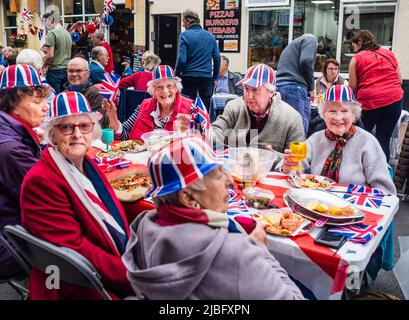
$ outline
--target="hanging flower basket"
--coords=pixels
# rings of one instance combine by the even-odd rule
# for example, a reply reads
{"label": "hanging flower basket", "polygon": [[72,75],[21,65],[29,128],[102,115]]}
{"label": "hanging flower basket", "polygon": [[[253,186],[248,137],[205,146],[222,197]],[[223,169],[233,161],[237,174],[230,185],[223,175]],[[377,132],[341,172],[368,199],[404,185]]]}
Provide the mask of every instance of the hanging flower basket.
{"label": "hanging flower basket", "polygon": [[27,34],[12,34],[10,37],[11,42],[14,47],[24,47],[27,41]]}

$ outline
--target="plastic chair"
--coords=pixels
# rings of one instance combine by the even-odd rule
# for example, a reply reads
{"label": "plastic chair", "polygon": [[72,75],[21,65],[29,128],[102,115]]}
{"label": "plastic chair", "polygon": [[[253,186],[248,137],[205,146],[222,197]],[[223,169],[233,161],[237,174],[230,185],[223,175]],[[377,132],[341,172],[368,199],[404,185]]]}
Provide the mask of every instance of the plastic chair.
{"label": "plastic chair", "polygon": [[119,121],[123,122],[127,120],[135,110],[142,102],[143,100],[152,97],[149,93],[145,91],[135,90],[121,90],[120,100],[119,107],[117,112]]}
{"label": "plastic chair", "polygon": [[28,289],[24,286],[17,282],[22,281],[27,279],[31,272],[31,267],[24,259],[14,247],[10,245],[10,244],[7,240],[5,235],[0,234],[0,244],[4,246],[8,252],[9,251],[13,258],[17,261],[24,271],[24,273],[10,277],[6,278],[0,278],[0,283],[6,283],[17,292],[20,296],[22,300],[26,300],[28,296]]}
{"label": "plastic chair", "polygon": [[83,256],[74,250],[64,247],[60,247],[38,238],[27,232],[22,226],[16,225],[8,225],[4,227],[4,232],[9,240],[13,243],[19,253],[33,266],[46,273],[47,267],[51,265],[58,266],[59,272],[60,280],[64,282],[79,286],[94,288],[98,291],[104,300],[112,300],[101,281],[101,277],[92,264]]}

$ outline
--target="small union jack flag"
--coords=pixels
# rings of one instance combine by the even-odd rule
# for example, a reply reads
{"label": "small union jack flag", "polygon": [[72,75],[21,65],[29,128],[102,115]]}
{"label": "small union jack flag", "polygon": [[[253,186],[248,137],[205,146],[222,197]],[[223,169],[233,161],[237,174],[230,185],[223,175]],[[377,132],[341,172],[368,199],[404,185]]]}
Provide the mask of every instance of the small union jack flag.
{"label": "small union jack flag", "polygon": [[211,129],[210,123],[211,124],[209,115],[205,106],[198,94],[194,103],[195,107],[192,115],[192,119],[196,119],[194,118],[197,117],[200,123],[201,127],[204,131],[205,135],[210,135]]}
{"label": "small union jack flag", "polygon": [[382,195],[385,193],[381,190],[376,188],[372,188],[358,185],[354,184],[349,184],[347,188],[347,192],[354,193],[360,193],[371,194]]}
{"label": "small union jack flag", "polygon": [[366,194],[348,193],[348,192],[343,195],[343,198],[353,204],[367,207],[372,208],[380,208],[383,204],[383,199],[384,195],[382,194]]}
{"label": "small union jack flag", "polygon": [[243,199],[240,195],[235,192],[233,188],[229,188],[229,194],[230,198],[228,203],[229,207],[227,213],[229,215],[250,215],[248,208]]}
{"label": "small union jack flag", "polygon": [[28,21],[33,19],[34,16],[33,15],[27,8],[23,8],[22,15],[24,20]]}
{"label": "small union jack flag", "polygon": [[100,90],[100,94],[105,98],[109,100],[114,100],[116,97],[118,92],[119,86],[120,76],[114,72],[109,73],[105,72],[103,79],[101,81]]}
{"label": "small union jack flag", "polygon": [[116,7],[116,6],[113,0],[104,0],[104,7],[103,5],[104,11],[110,12],[109,13],[114,11]]}
{"label": "small union jack flag", "polygon": [[356,243],[362,243],[362,244],[366,243],[379,233],[383,228],[382,226],[376,226],[360,224],[354,224],[354,225],[334,227],[328,229],[327,231],[346,236],[348,240]]}

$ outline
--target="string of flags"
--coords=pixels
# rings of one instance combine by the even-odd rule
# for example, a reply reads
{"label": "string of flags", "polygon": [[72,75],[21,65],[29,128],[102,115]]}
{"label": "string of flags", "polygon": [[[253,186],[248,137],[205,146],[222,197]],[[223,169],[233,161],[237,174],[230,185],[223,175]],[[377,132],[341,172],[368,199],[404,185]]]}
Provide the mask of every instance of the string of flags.
{"label": "string of flags", "polygon": [[33,15],[28,9],[24,7],[22,13],[23,19],[27,21],[28,21],[32,20],[34,16]]}

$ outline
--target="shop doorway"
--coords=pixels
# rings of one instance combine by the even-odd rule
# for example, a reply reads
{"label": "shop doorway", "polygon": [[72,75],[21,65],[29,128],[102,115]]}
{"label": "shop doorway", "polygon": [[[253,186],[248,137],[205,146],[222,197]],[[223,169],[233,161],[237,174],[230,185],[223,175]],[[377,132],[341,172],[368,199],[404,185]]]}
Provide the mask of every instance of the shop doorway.
{"label": "shop doorway", "polygon": [[115,10],[111,14],[114,20],[113,24],[109,27],[109,42],[111,46],[113,54],[114,66],[115,73],[122,74],[124,68],[121,64],[123,61],[123,56],[133,57],[134,45],[134,16],[131,9],[125,8],[125,5],[121,5],[117,4]]}
{"label": "shop doorway", "polygon": [[154,17],[154,51],[161,59],[161,64],[165,64],[174,67],[176,62],[177,56],[177,45],[178,35],[180,32],[180,15],[158,15]]}

